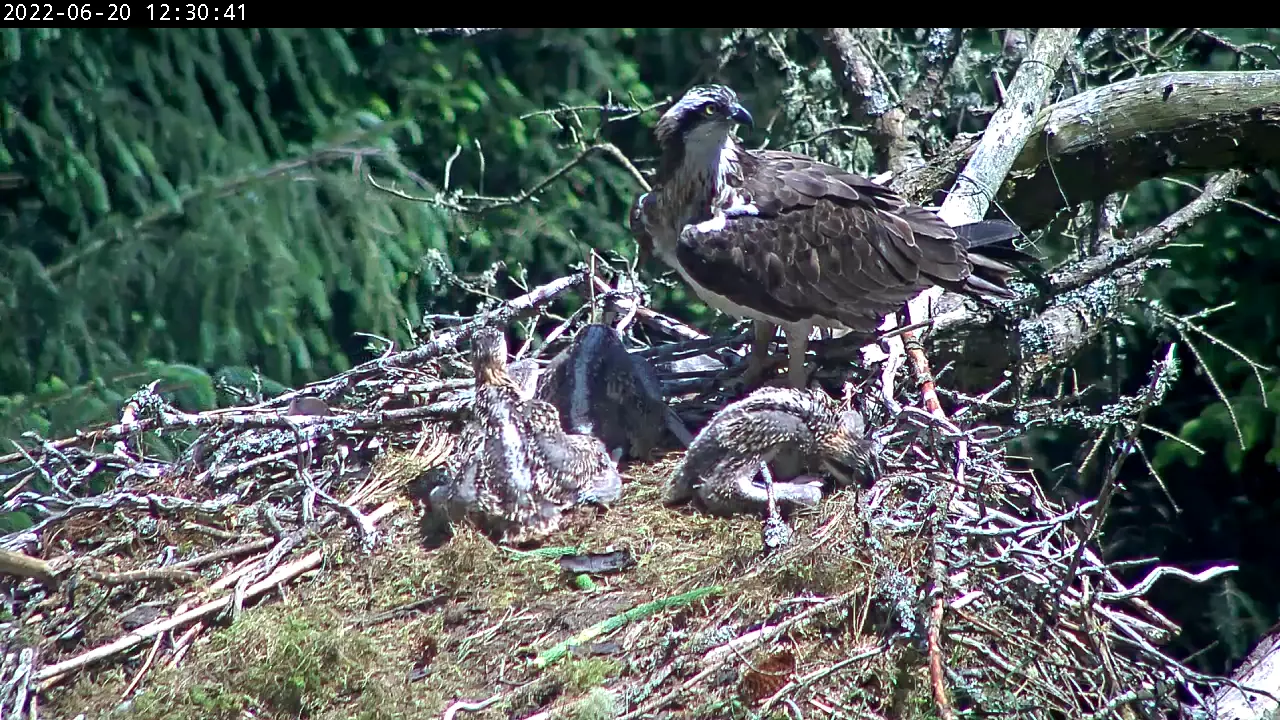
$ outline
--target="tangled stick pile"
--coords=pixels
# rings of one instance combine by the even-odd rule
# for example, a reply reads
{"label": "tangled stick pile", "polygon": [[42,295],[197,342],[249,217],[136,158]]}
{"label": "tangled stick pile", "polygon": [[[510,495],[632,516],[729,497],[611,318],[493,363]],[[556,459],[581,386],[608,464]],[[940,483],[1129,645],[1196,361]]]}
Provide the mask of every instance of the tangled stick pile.
{"label": "tangled stick pile", "polygon": [[[901,410],[886,411],[879,372],[828,366],[818,376],[839,376],[847,405],[859,398],[870,423],[889,429],[880,478],[869,488],[848,488],[793,518],[794,540],[777,553],[761,554],[757,518],[714,518],[661,504],[662,488],[681,454],[622,466],[629,480],[622,499],[606,510],[583,514],[538,551],[507,553],[464,531],[440,549],[425,549],[414,525],[413,481],[451,452],[452,419],[469,401],[471,381],[459,356],[473,330],[537,314],[546,323],[549,303],[588,280],[582,272],[549,284],[445,331],[410,351],[391,353],[330,379],[251,405],[199,413],[177,411],[152,385],[129,400],[120,423],[55,441],[27,437],[0,464],[7,485],[4,511],[27,514],[33,524],[0,539],[15,577],[6,587],[2,712],[37,716],[41,702],[76,711],[68,686],[110,682],[112,702],[158,692],[185,668],[204,673],[201,641],[284,598],[284,603],[324,601],[320,588],[353,585],[342,555],[369,569],[401,561],[425,579],[398,605],[366,622],[389,638],[393,625],[431,639],[431,659],[387,660],[392,693],[426,702],[398,716],[571,717],[732,716],[742,710],[789,712],[794,717],[904,717],[971,710],[1028,717],[1102,717],[1134,705],[1156,714],[1200,702],[1212,680],[1190,670],[1159,649],[1179,628],[1143,601],[1141,595],[1166,573],[1201,582],[1232,567],[1195,575],[1160,567],[1127,587],[1091,547],[1098,500],[1066,508],[1048,500],[1032,476],[1011,470],[1001,448],[1013,432],[996,427],[959,428],[913,407],[920,400],[905,381],[890,390]],[[710,339],[614,290],[594,275],[590,285],[643,335],[676,339],[640,351],[655,363],[674,411],[693,430],[727,402],[725,381],[741,370],[744,334]],[[1155,370],[1139,406],[1157,403],[1177,365],[1172,352]],[[555,322],[543,337],[567,337],[581,312]],[[588,683],[564,668],[606,667]]]}

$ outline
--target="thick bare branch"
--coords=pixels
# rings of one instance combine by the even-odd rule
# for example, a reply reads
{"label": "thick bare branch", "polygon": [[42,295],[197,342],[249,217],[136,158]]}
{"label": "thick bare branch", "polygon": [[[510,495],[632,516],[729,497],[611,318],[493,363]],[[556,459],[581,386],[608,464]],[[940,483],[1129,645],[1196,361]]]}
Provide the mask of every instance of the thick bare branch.
{"label": "thick bare branch", "polygon": [[1048,92],[1049,86],[1079,32],[1079,28],[1040,28],[1034,39],[1027,58],[1022,64],[1008,88],[1005,102],[993,117],[951,193],[938,214],[952,226],[980,220],[1008,174],[1020,152],[1035,131],[1036,114]]}
{"label": "thick bare branch", "polygon": [[[1012,177],[999,194],[1001,207],[1026,230],[1042,225],[1064,207],[1101,198],[1112,192],[1128,189],[1145,180],[1176,172],[1197,172],[1280,164],[1280,70],[1229,72],[1178,72],[1145,76],[1093,89],[1039,111],[1032,134],[1038,139],[1023,146],[1011,168]],[[971,143],[950,150],[925,167],[894,177],[892,187],[916,201],[927,200],[938,188],[950,186],[958,168],[972,155],[976,145]]]}

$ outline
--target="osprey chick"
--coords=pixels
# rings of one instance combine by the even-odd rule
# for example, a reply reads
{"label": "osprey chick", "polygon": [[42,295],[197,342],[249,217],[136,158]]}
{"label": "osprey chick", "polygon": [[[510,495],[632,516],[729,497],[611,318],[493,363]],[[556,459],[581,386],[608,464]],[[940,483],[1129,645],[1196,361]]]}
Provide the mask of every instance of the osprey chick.
{"label": "osprey chick", "polygon": [[662,115],[654,130],[662,155],[653,191],[639,196],[629,219],[643,258],[652,252],[677,272],[707,304],[730,315],[754,320],[755,336],[747,373],[748,383],[760,377],[777,325],[784,329],[790,354],[789,379],[795,389],[807,386],[804,356],[811,327],[823,326],[872,336],[886,315],[932,285],[974,296],[1015,297],[1005,283],[1015,270],[1007,261],[1035,260],[1004,243],[1020,235],[1012,223],[990,220],[952,228],[933,212],[907,202],[892,190],[853,173],[800,154],[777,150],[747,150],[731,134],[738,124],[752,125],[752,118],[732,89],[718,84],[693,87]]}
{"label": "osprey chick", "polygon": [[590,323],[579,329],[569,347],[555,357],[541,375],[537,384],[537,397],[556,406],[566,431],[593,435],[605,442],[607,448],[617,457],[624,455],[632,459],[646,459],[666,433],[668,409],[660,383],[651,365],[642,357],[628,352],[616,329],[603,323]]}
{"label": "osprey chick", "polygon": [[433,512],[452,522],[467,517],[492,537],[517,542],[538,537],[559,528],[563,508],[587,503],[607,504],[620,498],[623,483],[614,463],[599,440],[588,435],[566,434],[561,428],[557,409],[542,400],[525,400],[508,371],[505,335],[489,327],[473,334],[471,352],[476,384],[470,415],[443,473],[444,477],[429,494]]}
{"label": "osprey chick", "polygon": [[699,505],[712,514],[759,513],[768,506],[768,485],[756,483],[756,477],[763,474],[766,483],[772,483],[776,503],[789,508],[815,506],[822,497],[821,482],[773,482],[768,464],[790,453],[798,456],[804,466],[824,470],[840,485],[849,485],[870,469],[875,442],[865,438],[865,425],[861,414],[853,410],[841,411],[839,404],[819,388],[804,390],[764,387],[721,409],[699,433],[670,479],[665,492],[665,502],[676,505],[696,497]]}

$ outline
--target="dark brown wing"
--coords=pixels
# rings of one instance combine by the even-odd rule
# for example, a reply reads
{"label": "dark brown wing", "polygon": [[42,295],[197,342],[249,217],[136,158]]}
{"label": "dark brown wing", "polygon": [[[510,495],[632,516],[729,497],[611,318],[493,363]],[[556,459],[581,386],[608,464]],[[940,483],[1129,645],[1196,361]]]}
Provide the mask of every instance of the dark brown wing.
{"label": "dark brown wing", "polygon": [[935,284],[960,290],[981,290],[965,286],[973,267],[958,233],[933,213],[908,203],[892,191],[865,178],[803,156],[779,151],[764,151],[743,157],[740,189],[757,211],[754,215],[739,213],[727,218],[722,228],[710,223],[686,228],[682,235],[677,256],[696,281],[736,302],[791,322],[818,316],[837,320],[854,330],[874,330],[885,316],[921,290]]}
{"label": "dark brown wing", "polygon": [[759,192],[762,199],[771,198],[775,206],[765,199],[766,213],[784,213],[818,205],[825,200],[842,207],[860,207],[875,211],[876,218],[885,222],[900,253],[908,256],[918,270],[916,279],[970,294],[1015,297],[1004,284],[1015,268],[1008,263],[1035,263],[1037,258],[1014,248],[1011,241],[1022,234],[1015,224],[1001,220],[984,220],[952,228],[935,213],[908,202],[892,190],[859,175],[805,156],[783,151],[762,151],[750,155],[757,170],[754,174],[744,173],[748,193]]}

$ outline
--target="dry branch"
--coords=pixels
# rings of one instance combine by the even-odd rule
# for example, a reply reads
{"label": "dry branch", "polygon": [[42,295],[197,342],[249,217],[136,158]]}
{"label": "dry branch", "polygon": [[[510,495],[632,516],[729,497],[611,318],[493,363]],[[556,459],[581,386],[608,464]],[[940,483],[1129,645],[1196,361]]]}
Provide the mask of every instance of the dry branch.
{"label": "dry branch", "polygon": [[[1149,179],[1180,172],[1205,172],[1280,164],[1280,70],[1227,72],[1173,72],[1144,76],[1092,89],[1041,110],[1036,116],[1032,141],[1023,146],[1012,166],[1010,178],[998,198],[1003,210],[1026,231],[1043,225],[1064,207],[1101,199],[1113,192],[1125,190]],[[919,202],[928,199],[938,188],[950,186],[958,168],[974,152],[974,142],[947,152],[925,167],[894,177],[891,184],[901,193]]]}
{"label": "dry branch", "polygon": [[317,383],[300,390],[284,394],[271,400],[269,405],[279,405],[300,396],[323,395],[330,397],[341,393],[363,377],[380,374],[387,369],[412,367],[456,349],[469,339],[476,330],[491,325],[505,326],[534,312],[553,301],[564,293],[586,282],[587,273],[576,273],[555,280],[532,290],[470,320],[440,334],[431,340],[411,350],[392,353],[360,365],[324,383]]}
{"label": "dry branch", "polygon": [[[234,592],[169,618],[148,624],[114,641],[59,663],[41,668],[34,676],[35,680],[46,681],[131,648],[147,640],[196,620],[209,616],[230,605],[234,598]],[[316,550],[298,560],[279,568],[269,576],[244,590],[243,599],[251,599],[285,583],[320,565],[324,555],[323,550]],[[398,501],[392,501],[374,511],[369,517],[372,523],[384,518],[401,505]]]}

